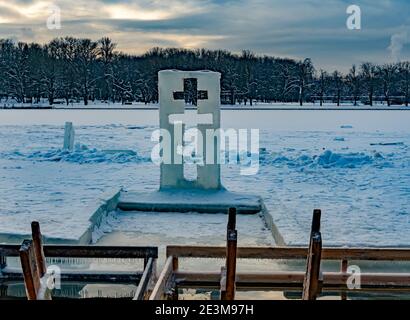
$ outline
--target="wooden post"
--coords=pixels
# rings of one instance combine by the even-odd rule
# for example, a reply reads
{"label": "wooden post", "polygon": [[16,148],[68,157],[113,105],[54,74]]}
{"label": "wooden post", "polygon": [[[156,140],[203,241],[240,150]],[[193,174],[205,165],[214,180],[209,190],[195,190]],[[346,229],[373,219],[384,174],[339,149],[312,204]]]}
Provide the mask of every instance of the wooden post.
{"label": "wooden post", "polygon": [[318,232],[320,232],[321,224],[321,210],[319,209],[315,209],[313,213],[312,225],[311,229],[311,233]]}
{"label": "wooden post", "polygon": [[[341,273],[346,274],[348,269],[348,260],[342,260],[341,263]],[[347,293],[346,291],[342,291],[341,294],[341,300],[347,300]]]}
{"label": "wooden post", "polygon": [[7,298],[8,296],[8,286],[5,284],[0,284],[0,299],[3,298]]}
{"label": "wooden post", "polygon": [[46,273],[47,272],[46,261],[43,249],[42,236],[39,223],[35,221],[33,221],[31,225],[32,231],[33,246],[37,265],[38,274],[39,278],[42,278]]}
{"label": "wooden post", "polygon": [[228,230],[227,248],[227,252],[226,273],[226,289],[225,300],[234,300],[235,296],[236,271],[237,246],[237,230]]}
{"label": "wooden post", "polygon": [[173,268],[173,272],[177,272],[179,268],[179,261],[178,257],[173,257],[172,262]]}
{"label": "wooden post", "polygon": [[[172,257],[172,265],[173,273],[176,273],[178,271],[179,267],[179,261],[178,257]],[[176,283],[175,285],[172,292],[172,300],[179,300],[179,297],[178,286]]]}
{"label": "wooden post", "polygon": [[7,263],[6,256],[4,256],[0,254],[0,273],[1,275],[1,270],[5,268],[7,265]]}
{"label": "wooden post", "polygon": [[309,251],[308,251],[306,272],[303,285],[303,291],[302,300],[316,300],[317,296],[320,292],[320,267],[321,263],[322,241],[320,230],[321,210],[314,210],[310,240]]}
{"label": "wooden post", "polygon": [[27,296],[28,300],[37,300],[37,293],[40,288],[40,279],[38,273],[35,255],[31,240],[24,240],[19,251],[21,263],[24,279],[26,291]]}
{"label": "wooden post", "polygon": [[227,230],[236,230],[236,218],[237,212],[236,208],[235,208],[231,207],[233,208],[229,208],[228,213],[228,219]]}
{"label": "wooden post", "polygon": [[222,266],[224,267],[221,267],[221,271],[220,286],[220,299],[222,300],[226,300],[226,266]]}

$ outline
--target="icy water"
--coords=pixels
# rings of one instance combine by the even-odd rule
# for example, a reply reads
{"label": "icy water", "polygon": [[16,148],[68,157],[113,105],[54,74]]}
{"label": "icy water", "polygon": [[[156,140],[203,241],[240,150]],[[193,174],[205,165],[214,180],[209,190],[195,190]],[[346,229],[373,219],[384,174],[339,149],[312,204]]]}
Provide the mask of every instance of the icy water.
{"label": "icy water", "polygon": [[[259,174],[252,176],[241,176],[238,166],[230,165],[222,168],[224,186],[233,191],[251,192],[262,196],[273,216],[275,222],[288,244],[306,244],[310,226],[311,215],[314,208],[323,209],[323,224],[322,231],[325,245],[348,245],[385,246],[410,245],[410,111],[237,111],[222,111],[222,121],[225,128],[260,128],[261,146]],[[121,187],[134,190],[156,190],[159,180],[159,168],[150,162],[151,150],[155,143],[150,140],[152,131],[157,128],[158,110],[121,111],[105,110],[23,110],[0,110],[0,233],[14,234],[28,233],[30,220],[38,219],[47,236],[74,238],[80,236],[89,217],[83,214],[89,204],[106,191]],[[64,121],[73,121],[76,129],[77,150],[71,154],[61,151]],[[129,216],[120,217],[114,224],[114,230],[124,231],[129,223]],[[135,154],[122,153],[114,154],[104,151],[109,149],[134,150]],[[168,226],[158,221],[158,229],[170,233]],[[206,236],[211,226],[206,226],[197,237]],[[263,232],[263,225],[250,224],[258,232]]]}

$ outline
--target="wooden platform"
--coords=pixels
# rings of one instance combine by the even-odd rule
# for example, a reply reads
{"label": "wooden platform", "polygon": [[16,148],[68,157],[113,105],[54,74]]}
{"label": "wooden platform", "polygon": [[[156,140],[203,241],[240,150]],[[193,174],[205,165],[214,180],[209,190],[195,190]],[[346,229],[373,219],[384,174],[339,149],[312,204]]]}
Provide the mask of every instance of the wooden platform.
{"label": "wooden platform", "polygon": [[262,209],[262,201],[259,196],[249,195],[245,195],[224,190],[216,191],[190,190],[167,190],[147,193],[133,192],[121,192],[117,208],[124,211],[175,212],[222,213],[227,213],[230,207],[236,207],[239,214],[254,214],[259,213]]}

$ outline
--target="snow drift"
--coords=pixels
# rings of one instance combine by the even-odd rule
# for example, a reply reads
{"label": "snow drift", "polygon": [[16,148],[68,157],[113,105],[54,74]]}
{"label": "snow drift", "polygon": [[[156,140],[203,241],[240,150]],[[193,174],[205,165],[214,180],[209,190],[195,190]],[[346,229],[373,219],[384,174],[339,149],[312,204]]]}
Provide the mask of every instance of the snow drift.
{"label": "snow drift", "polygon": [[89,148],[85,145],[77,144],[74,151],[72,152],[62,149],[52,149],[44,151],[37,151],[26,153],[17,150],[7,153],[2,153],[0,157],[10,160],[24,160],[39,161],[62,162],[76,163],[81,164],[104,163],[116,163],[120,164],[129,163],[138,163],[150,161],[150,159],[139,156],[136,151],[126,150],[98,150],[94,148]]}
{"label": "snow drift", "polygon": [[368,154],[361,152],[338,153],[330,150],[325,150],[323,153],[316,155],[303,154],[294,156],[284,153],[273,153],[263,152],[260,156],[261,165],[267,165],[280,166],[285,165],[289,167],[302,169],[300,168],[345,168],[350,169],[373,165],[379,167],[391,167],[392,165],[381,153],[375,152]]}

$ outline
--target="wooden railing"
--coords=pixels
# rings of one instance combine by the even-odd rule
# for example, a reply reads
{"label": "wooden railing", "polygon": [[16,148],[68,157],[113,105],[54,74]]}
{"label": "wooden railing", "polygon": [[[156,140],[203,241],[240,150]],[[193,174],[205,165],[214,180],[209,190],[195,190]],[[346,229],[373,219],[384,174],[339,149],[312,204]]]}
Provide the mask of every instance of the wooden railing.
{"label": "wooden railing", "polygon": [[[32,222],[32,236],[33,240],[25,240],[22,245],[0,245],[0,281],[19,281],[26,280],[26,290],[31,281],[28,277],[41,278],[45,272],[45,258],[61,258],[122,259],[144,259],[144,268],[142,272],[138,271],[133,272],[125,271],[112,272],[76,270],[62,272],[60,276],[61,281],[89,283],[95,282],[100,283],[131,283],[138,284],[136,292],[135,299],[142,299],[147,298],[149,283],[155,281],[156,271],[156,264],[158,256],[158,247],[101,246],[54,245],[42,245],[39,226],[36,222]],[[11,268],[7,266],[7,257],[20,257],[23,270],[16,268]],[[33,292],[30,298],[34,298],[38,295]]]}
{"label": "wooden railing", "polygon": [[[323,290],[348,290],[346,283],[351,275],[347,273],[347,266],[349,261],[410,261],[410,249],[396,248],[322,248],[322,260],[338,260],[343,262],[343,269],[339,272],[323,272]],[[238,273],[236,279],[236,287],[244,290],[263,289],[302,289],[305,272],[268,272],[264,273]],[[269,248],[253,247],[238,247],[237,259],[293,260],[306,260],[308,253],[308,247],[273,247]],[[410,291],[410,273],[361,273],[361,290],[367,291],[380,290],[401,290]],[[167,256],[172,258],[176,266],[180,264],[179,258],[193,258],[226,259],[226,247],[209,247],[193,246],[189,247],[175,246],[167,246]],[[206,287],[219,288],[220,272],[180,272],[177,268],[173,270],[176,284],[180,287]]]}
{"label": "wooden railing", "polygon": [[[299,290],[303,292],[302,298],[306,300],[314,300],[322,291],[336,291],[341,293],[342,299],[346,299],[346,292],[349,291],[348,280],[352,275],[347,272],[349,261],[387,261],[391,262],[400,261],[410,261],[410,249],[406,248],[322,248],[322,240],[320,230],[320,223],[321,211],[315,209],[312,224],[309,247],[273,247],[269,248],[253,247],[240,247],[234,250],[235,259],[296,260],[303,260],[306,264],[305,272],[290,271],[280,272],[237,273],[234,282],[234,287],[243,290]],[[225,282],[228,278],[224,273],[214,272],[180,272],[179,267],[181,258],[224,259],[230,260],[229,241],[227,247],[177,246],[168,246],[166,252],[169,261],[172,261],[172,273],[168,273],[173,280],[173,289],[168,288],[164,293],[181,288],[211,288],[215,289],[233,287]],[[375,291],[410,291],[410,273],[360,273],[360,288],[354,287],[355,290],[370,292]],[[340,272],[321,272],[321,262],[325,260],[334,260],[342,262]],[[221,298],[226,297],[222,289]],[[228,230],[229,226],[233,222],[228,222]]]}

